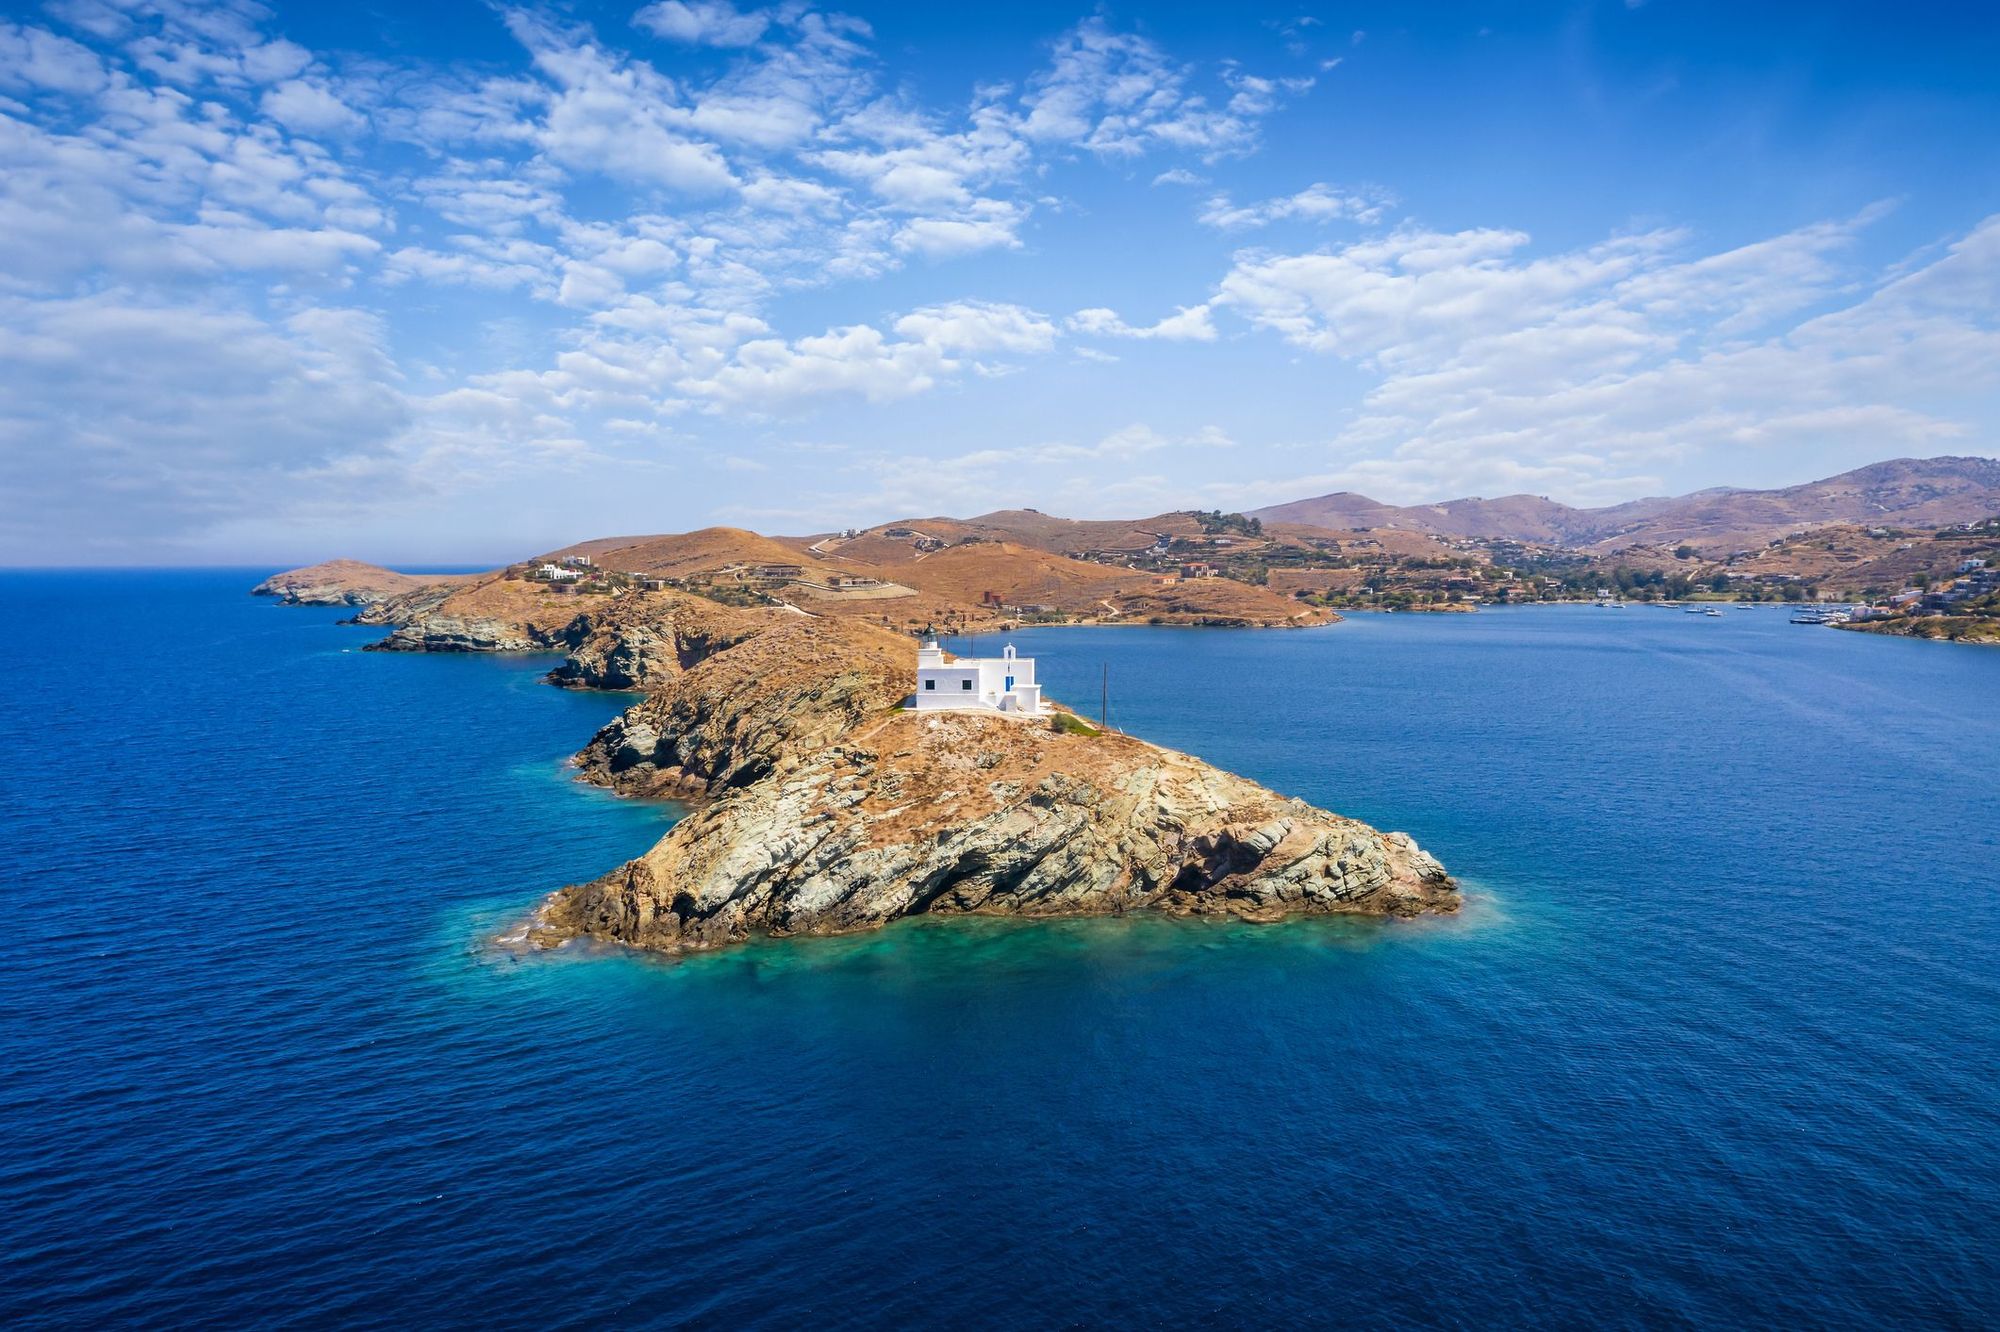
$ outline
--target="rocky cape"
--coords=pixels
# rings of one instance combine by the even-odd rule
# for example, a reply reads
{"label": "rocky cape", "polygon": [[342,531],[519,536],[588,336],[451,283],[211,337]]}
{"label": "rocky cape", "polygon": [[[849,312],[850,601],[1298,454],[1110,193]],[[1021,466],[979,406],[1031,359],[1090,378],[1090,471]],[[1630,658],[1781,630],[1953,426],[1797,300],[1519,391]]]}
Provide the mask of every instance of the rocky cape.
{"label": "rocky cape", "polygon": [[694,807],[651,851],[604,876],[557,891],[539,911],[528,936],[543,946],[582,936],[669,952],[716,947],[759,935],[840,934],[919,914],[1102,915],[1141,910],[1273,920],[1291,914],[1411,915],[1457,909],[1460,895],[1445,869],[1411,840],[1293,800],[1186,755],[1094,727],[1064,710],[1045,718],[903,710],[915,655],[909,639],[850,623],[794,619],[773,625],[683,671],[602,730],[578,758],[585,777],[630,794],[678,796]]}
{"label": "rocky cape", "polygon": [[465,579],[460,575],[410,575],[354,560],[334,560],[272,575],[252,588],[252,595],[274,597],[289,604],[370,606],[400,595],[435,587],[447,590]]}
{"label": "rocky cape", "polygon": [[492,575],[449,586],[429,585],[374,602],[356,620],[392,628],[380,651],[562,651],[552,682],[646,693],[576,756],[582,777],[630,795],[678,798],[691,810],[652,850],[606,874],[556,891],[538,909],[525,936],[540,947],[588,937],[666,953],[711,948],[754,937],[855,932],[915,914],[1102,915],[1144,910],[1271,920],[1294,914],[1412,915],[1456,910],[1460,895],[1445,869],[1411,840],[1283,796],[1189,756],[1094,727],[1061,708],[1046,718],[904,711],[916,654],[908,637],[855,621],[766,608],[738,609],[669,590],[580,598]]}

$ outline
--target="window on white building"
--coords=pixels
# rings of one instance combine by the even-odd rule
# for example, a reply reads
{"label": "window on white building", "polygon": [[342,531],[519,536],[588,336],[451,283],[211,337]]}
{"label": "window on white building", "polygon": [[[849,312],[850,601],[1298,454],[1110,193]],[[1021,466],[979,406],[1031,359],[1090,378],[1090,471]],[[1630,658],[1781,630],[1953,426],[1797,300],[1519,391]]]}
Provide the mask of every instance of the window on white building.
{"label": "window on white building", "polygon": [[961,681],[961,688],[965,691],[971,691],[974,686],[974,682],[969,678]]}
{"label": "window on white building", "polygon": [[933,679],[926,679],[924,682],[924,688],[927,690],[935,690],[936,681]]}

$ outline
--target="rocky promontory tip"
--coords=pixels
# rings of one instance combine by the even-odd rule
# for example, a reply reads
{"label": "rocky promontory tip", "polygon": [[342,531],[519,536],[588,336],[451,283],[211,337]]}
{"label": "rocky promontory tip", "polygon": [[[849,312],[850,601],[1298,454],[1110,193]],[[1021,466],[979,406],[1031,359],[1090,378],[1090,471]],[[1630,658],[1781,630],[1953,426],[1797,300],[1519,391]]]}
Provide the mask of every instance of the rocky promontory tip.
{"label": "rocky promontory tip", "polygon": [[1384,834],[1182,755],[1111,733],[993,715],[898,711],[696,809],[649,853],[598,879],[562,890],[545,903],[532,936],[544,944],[584,935],[666,952],[708,948],[752,937],[850,932],[919,914],[1106,915],[1141,910],[1273,920],[1293,913],[1407,915],[1456,909],[1458,892],[1443,868],[1404,834]]}
{"label": "rocky promontory tip", "polygon": [[252,595],[275,597],[289,604],[369,606],[432,587],[447,588],[464,580],[464,575],[410,575],[355,560],[338,559],[271,575],[252,588]]}

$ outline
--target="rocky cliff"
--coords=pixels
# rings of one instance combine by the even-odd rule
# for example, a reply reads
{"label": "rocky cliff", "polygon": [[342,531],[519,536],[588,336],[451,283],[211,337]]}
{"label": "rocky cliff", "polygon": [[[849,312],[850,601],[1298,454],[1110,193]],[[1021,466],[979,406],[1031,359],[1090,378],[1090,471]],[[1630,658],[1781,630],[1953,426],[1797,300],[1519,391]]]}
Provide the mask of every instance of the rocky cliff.
{"label": "rocky cliff", "polygon": [[614,594],[564,594],[540,584],[491,575],[455,588],[421,589],[372,606],[354,618],[359,623],[391,626],[391,634],[369,650],[451,652],[562,651],[565,660],[551,672],[551,681],[571,687],[629,690],[653,687],[725,647],[751,636],[768,623],[774,613],[730,608],[705,599],[669,591],[651,592],[623,589]]}
{"label": "rocky cliff", "polygon": [[850,622],[826,622],[793,617],[777,623],[654,692],[603,729],[577,758],[585,777],[630,795],[706,796],[746,785],[830,746],[863,723],[902,703],[914,674],[914,646],[906,637]]}
{"label": "rocky cliff", "polygon": [[533,937],[544,944],[587,935],[665,952],[706,948],[766,935],[823,934],[865,929],[916,914],[1100,915],[1145,910],[1269,920],[1293,913],[1413,914],[1456,909],[1459,895],[1444,869],[1404,834],[1388,834],[1283,796],[1183,755],[1118,735],[1081,733],[995,715],[895,712],[699,807],[645,855],[592,882],[564,889],[544,904]]}
{"label": "rocky cliff", "polygon": [[752,936],[833,933],[864,929],[915,914],[1096,915],[1138,910],[1233,915],[1263,920],[1296,913],[1413,914],[1457,909],[1458,892],[1443,868],[1411,841],[1282,796],[1190,757],[1125,736],[1099,732],[1067,713],[1045,719],[901,711],[914,654],[908,639],[855,625],[807,621],[776,626],[690,668],[603,730],[579,758],[586,775],[629,792],[692,797],[697,807],[650,852],[596,880],[561,890],[544,905],[531,935],[543,945],[585,935],[668,952],[712,947]]}

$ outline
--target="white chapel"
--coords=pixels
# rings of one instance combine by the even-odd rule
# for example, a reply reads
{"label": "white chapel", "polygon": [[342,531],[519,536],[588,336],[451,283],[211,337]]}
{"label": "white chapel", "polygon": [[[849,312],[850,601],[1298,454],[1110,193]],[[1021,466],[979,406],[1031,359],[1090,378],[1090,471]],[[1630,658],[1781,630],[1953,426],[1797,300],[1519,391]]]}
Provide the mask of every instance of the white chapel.
{"label": "white chapel", "polygon": [[1025,715],[1039,715],[1043,712],[1034,659],[1018,657],[1011,643],[998,658],[948,658],[934,638],[927,638],[920,647],[913,707],[918,710],[983,709]]}

